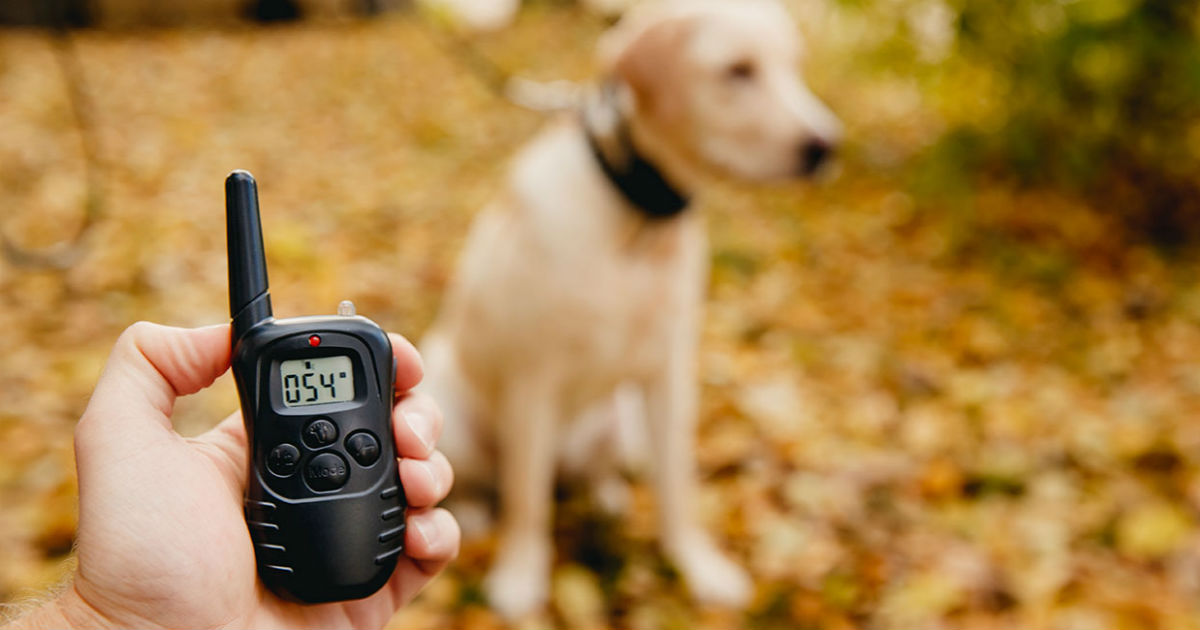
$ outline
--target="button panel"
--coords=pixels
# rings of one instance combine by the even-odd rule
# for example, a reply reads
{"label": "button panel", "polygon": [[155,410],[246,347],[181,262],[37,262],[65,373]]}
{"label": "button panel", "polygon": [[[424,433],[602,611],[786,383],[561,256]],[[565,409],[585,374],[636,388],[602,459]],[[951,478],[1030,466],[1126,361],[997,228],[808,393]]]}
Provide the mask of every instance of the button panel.
{"label": "button panel", "polygon": [[[378,436],[372,431],[361,429],[353,431],[338,443],[343,432],[331,417],[318,416],[307,419],[294,435],[300,439],[298,444],[286,441],[277,445],[266,454],[266,467],[275,477],[288,478],[299,472],[305,486],[317,492],[331,492],[340,489],[348,483],[352,474],[352,467],[371,468],[383,457],[384,449]],[[389,487],[382,492],[382,498],[386,500],[398,494],[399,488]]]}

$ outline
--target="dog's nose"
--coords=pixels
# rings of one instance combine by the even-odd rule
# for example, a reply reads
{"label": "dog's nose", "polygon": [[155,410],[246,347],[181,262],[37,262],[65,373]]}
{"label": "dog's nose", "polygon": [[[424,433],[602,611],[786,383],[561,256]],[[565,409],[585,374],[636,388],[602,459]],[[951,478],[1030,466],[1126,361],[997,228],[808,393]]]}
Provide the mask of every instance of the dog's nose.
{"label": "dog's nose", "polygon": [[802,174],[807,175],[811,175],[817,171],[833,152],[833,146],[828,142],[819,138],[813,138],[802,143],[800,149],[800,158],[799,163]]}

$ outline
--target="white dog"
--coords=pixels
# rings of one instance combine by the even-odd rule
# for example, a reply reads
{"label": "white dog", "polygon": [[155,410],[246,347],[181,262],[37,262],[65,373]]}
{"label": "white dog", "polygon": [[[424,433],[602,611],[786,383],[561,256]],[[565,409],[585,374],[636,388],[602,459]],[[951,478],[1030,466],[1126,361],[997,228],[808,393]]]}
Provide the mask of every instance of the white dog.
{"label": "white dog", "polygon": [[734,606],[745,604],[753,588],[744,571],[726,557],[694,520],[694,447],[698,383],[694,374],[708,258],[704,225],[688,200],[702,180],[718,175],[761,181],[813,174],[841,135],[839,122],[796,76],[799,42],[790,16],[775,2],[691,0],[636,6],[600,43],[604,83],[589,93],[581,115],[553,124],[517,156],[503,194],[477,217],[439,317],[424,344],[428,388],[447,413],[443,446],[462,482],[498,482],[501,516],[497,556],[484,586],[494,608],[515,618],[545,603],[552,560],[551,530],[554,480],[559,461],[607,480],[617,433],[628,413],[584,413],[599,406],[615,410],[618,389],[644,394],[640,408],[647,434],[661,545],[698,600]]}

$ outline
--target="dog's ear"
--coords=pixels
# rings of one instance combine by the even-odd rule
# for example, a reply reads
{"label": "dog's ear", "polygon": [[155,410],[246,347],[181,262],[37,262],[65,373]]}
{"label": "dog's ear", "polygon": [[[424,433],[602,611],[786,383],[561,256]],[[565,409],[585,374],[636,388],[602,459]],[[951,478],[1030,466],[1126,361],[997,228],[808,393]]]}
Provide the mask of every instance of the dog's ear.
{"label": "dog's ear", "polygon": [[622,19],[620,23],[603,36],[598,46],[599,60],[602,74],[619,80],[631,89],[638,107],[647,110],[660,109],[668,104],[669,99],[661,99],[660,95],[671,93],[671,82],[680,75],[676,67],[685,51],[688,37],[693,29],[692,20],[660,6],[653,6],[644,12],[632,11]]}

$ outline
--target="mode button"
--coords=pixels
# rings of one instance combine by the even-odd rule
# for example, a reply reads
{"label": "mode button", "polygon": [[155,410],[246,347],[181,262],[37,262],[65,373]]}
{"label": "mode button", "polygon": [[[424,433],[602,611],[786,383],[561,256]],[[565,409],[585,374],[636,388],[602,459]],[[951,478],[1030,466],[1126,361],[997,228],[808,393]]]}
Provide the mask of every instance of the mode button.
{"label": "mode button", "polygon": [[304,477],[309,486],[315,491],[331,491],[340,488],[347,482],[349,475],[348,463],[340,456],[331,452],[326,452],[314,456],[304,468]]}

